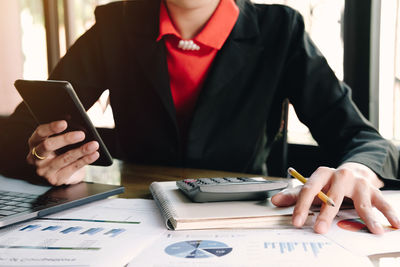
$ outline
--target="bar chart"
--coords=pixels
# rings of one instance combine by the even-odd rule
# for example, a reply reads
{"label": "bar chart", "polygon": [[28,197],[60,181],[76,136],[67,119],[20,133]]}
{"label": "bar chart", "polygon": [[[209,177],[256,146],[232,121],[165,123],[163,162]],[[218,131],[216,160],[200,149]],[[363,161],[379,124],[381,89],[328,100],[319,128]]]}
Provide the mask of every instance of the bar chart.
{"label": "bar chart", "polygon": [[108,266],[122,266],[145,246],[150,243],[166,230],[160,219],[160,214],[154,202],[150,200],[122,199],[108,199],[68,210],[50,216],[16,224],[0,231],[0,266]]}
{"label": "bar chart", "polygon": [[300,252],[303,254],[309,254],[311,253],[314,257],[318,257],[320,252],[332,243],[324,242],[264,242],[264,248],[268,250],[272,250],[281,254],[288,254],[293,253]]}
{"label": "bar chart", "polygon": [[99,233],[103,232],[103,235],[105,235],[111,238],[113,238],[125,232],[127,230],[123,228],[114,228],[108,229],[100,227],[95,227],[85,228],[81,226],[73,226],[63,227],[59,225],[47,225],[43,226],[36,224],[29,224],[31,225],[24,226],[19,229],[20,232],[26,231],[29,232],[37,230],[35,231],[43,231],[41,232],[48,231],[55,232],[66,235],[67,234],[76,233],[76,232],[80,234],[81,235],[88,235],[93,236]]}

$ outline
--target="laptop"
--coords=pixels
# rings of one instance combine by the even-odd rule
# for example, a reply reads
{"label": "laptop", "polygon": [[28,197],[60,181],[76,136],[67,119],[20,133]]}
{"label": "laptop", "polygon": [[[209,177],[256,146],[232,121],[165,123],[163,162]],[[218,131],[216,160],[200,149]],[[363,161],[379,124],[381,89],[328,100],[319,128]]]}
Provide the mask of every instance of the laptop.
{"label": "laptop", "polygon": [[94,201],[106,198],[113,195],[123,193],[124,187],[120,186],[82,182],[78,184],[61,186],[56,187],[35,185],[22,180],[7,178],[0,175],[0,228],[6,226],[31,219],[36,218]]}

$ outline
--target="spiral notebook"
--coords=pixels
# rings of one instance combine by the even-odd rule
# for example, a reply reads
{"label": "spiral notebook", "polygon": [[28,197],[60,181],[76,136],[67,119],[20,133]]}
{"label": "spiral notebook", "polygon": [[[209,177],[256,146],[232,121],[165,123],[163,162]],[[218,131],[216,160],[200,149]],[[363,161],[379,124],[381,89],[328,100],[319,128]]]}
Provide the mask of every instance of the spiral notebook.
{"label": "spiral notebook", "polygon": [[[186,230],[227,228],[285,228],[292,227],[291,222],[293,207],[280,208],[273,205],[269,199],[261,201],[238,201],[218,202],[196,203],[192,202],[179,190],[174,182],[153,182],[150,186],[150,191],[160,210],[164,219],[167,228],[173,230]],[[310,211],[306,225],[310,224],[313,213]]]}

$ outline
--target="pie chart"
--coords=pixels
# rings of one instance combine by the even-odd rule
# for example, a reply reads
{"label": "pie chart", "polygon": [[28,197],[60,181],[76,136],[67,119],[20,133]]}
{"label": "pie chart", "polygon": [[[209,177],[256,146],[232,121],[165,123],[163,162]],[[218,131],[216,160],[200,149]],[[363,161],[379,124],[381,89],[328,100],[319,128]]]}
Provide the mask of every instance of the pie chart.
{"label": "pie chart", "polygon": [[348,219],[340,220],[337,224],[339,227],[345,230],[356,232],[369,232],[368,228],[367,227],[363,221],[359,218],[354,218],[356,219]]}
{"label": "pie chart", "polygon": [[[361,232],[370,233],[366,225],[361,218],[355,218],[353,219],[347,219],[341,220],[337,223],[338,227],[339,227],[345,230],[356,232]],[[392,231],[396,230],[396,229],[389,226],[382,225],[386,233],[387,232]]]}
{"label": "pie chart", "polygon": [[185,241],[174,243],[170,245],[165,248],[165,252],[169,255],[182,258],[200,258],[221,257],[229,254],[233,249],[224,243],[218,241],[206,240],[191,240],[189,241]]}

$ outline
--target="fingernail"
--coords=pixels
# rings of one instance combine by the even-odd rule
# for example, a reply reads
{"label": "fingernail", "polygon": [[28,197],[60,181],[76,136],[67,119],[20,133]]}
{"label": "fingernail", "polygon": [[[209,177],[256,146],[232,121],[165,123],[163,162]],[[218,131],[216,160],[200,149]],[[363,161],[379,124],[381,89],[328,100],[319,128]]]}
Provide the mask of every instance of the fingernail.
{"label": "fingernail", "polygon": [[317,221],[315,225],[315,230],[319,233],[326,233],[328,230],[328,224],[324,221]]}
{"label": "fingernail", "polygon": [[275,200],[278,199],[280,200],[283,196],[284,195],[280,192],[279,192],[275,194],[271,197],[274,198]]}
{"label": "fingernail", "polygon": [[75,132],[77,133],[73,133],[72,137],[72,141],[79,141],[83,140],[85,136],[83,132]]}
{"label": "fingernail", "polygon": [[87,147],[87,151],[90,152],[97,150],[99,146],[97,142],[93,142],[89,143]]}
{"label": "fingernail", "polygon": [[65,128],[67,125],[65,121],[60,121],[56,123],[56,127],[61,128]]}
{"label": "fingernail", "polygon": [[383,233],[384,231],[381,223],[377,222],[374,222],[373,225],[374,230],[375,228],[375,232],[379,234],[379,233]]}
{"label": "fingernail", "polygon": [[98,159],[99,158],[99,154],[100,153],[96,152],[90,157],[90,160],[94,161]]}
{"label": "fingernail", "polygon": [[293,225],[297,227],[301,227],[303,224],[303,220],[302,215],[298,215],[294,217],[293,220]]}

